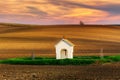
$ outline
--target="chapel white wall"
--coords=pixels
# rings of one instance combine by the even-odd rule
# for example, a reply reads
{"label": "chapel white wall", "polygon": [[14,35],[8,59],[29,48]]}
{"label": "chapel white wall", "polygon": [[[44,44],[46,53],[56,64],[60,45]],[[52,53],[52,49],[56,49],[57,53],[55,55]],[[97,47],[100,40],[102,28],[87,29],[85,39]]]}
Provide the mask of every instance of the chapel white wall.
{"label": "chapel white wall", "polygon": [[71,58],[72,60],[73,56],[73,48],[74,50],[73,46],[71,46],[62,41],[60,42],[58,42],[60,43],[55,46],[56,48],[56,59],[61,59],[61,51],[62,49],[66,49],[67,50],[67,54],[68,54],[67,58]]}

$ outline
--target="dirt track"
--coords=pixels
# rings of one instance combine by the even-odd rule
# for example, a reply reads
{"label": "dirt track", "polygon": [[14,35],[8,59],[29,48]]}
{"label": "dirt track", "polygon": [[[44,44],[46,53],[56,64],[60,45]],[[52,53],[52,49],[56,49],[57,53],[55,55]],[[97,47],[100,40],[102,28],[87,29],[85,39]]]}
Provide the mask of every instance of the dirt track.
{"label": "dirt track", "polygon": [[0,65],[0,80],[120,80],[120,63],[114,63],[112,64],[97,65],[83,66],[44,66],[36,65],[38,66],[28,65]]}

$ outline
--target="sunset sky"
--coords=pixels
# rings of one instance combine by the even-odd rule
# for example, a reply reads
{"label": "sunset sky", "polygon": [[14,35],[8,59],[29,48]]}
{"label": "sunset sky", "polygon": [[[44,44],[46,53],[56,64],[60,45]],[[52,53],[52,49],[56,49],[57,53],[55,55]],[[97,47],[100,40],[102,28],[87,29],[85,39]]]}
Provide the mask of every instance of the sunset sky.
{"label": "sunset sky", "polygon": [[15,23],[32,24],[79,24],[80,20],[87,24],[119,24],[120,22],[120,0],[0,0],[0,22]]}

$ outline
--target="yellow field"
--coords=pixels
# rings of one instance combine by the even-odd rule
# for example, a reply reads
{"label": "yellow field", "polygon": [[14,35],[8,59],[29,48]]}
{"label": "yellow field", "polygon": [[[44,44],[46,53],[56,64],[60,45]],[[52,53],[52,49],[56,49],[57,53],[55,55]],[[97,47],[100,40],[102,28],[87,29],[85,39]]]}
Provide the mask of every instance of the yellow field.
{"label": "yellow field", "polygon": [[[29,55],[33,52],[37,55],[47,56],[54,55],[55,57],[55,51],[54,46],[63,36],[71,41],[75,44],[75,55],[81,55],[85,54],[86,55],[84,52],[84,50],[88,50],[87,54],[92,54],[98,52],[102,48],[104,48],[105,52],[107,53],[111,51],[113,54],[115,53],[119,54],[120,52],[120,26],[116,26],[96,25],[92,26],[88,25],[83,26],[77,25],[62,25],[56,26],[58,25],[50,26],[45,26],[31,25],[27,25],[9,24],[0,24],[0,57],[4,55],[8,54],[8,56],[16,55],[17,56]],[[94,52],[89,52],[92,50]],[[80,51],[82,50],[83,52]]]}

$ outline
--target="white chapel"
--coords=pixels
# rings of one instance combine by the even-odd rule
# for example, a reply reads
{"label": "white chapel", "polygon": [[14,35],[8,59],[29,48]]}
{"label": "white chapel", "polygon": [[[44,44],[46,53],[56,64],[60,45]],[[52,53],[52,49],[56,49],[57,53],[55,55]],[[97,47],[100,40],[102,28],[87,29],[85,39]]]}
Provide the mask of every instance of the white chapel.
{"label": "white chapel", "polygon": [[67,59],[65,58],[72,59],[73,58],[74,44],[67,39],[63,39],[61,40],[55,45],[56,51],[56,59]]}

